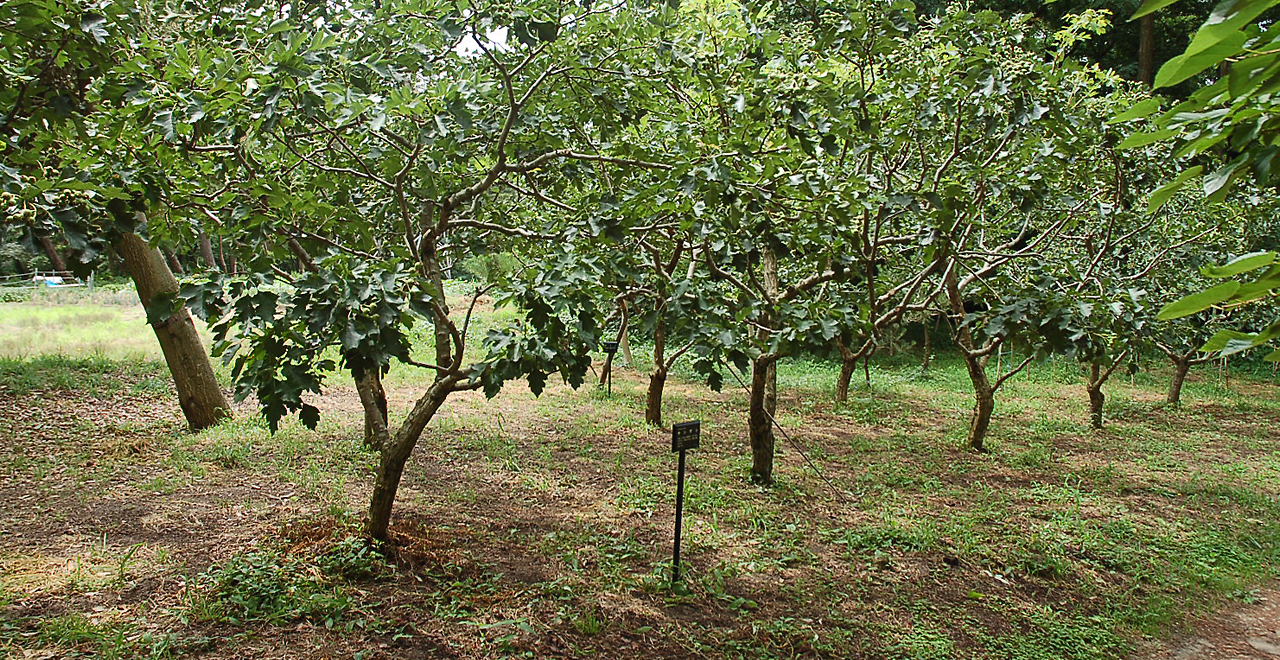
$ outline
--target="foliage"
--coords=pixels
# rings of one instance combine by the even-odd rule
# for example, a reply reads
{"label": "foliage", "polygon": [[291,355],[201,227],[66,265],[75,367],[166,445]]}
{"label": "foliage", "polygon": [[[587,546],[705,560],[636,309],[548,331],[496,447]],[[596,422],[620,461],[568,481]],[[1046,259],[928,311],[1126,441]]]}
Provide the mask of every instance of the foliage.
{"label": "foliage", "polygon": [[205,572],[200,579],[208,605],[206,611],[214,618],[241,625],[257,621],[278,625],[300,620],[307,620],[328,628],[341,627],[348,629],[365,626],[365,620],[356,615],[359,609],[356,599],[346,585],[350,581],[374,578],[385,573],[385,565],[381,555],[372,550],[367,540],[349,536],[339,539],[322,553],[312,557],[290,555],[275,550],[256,550],[237,555]]}

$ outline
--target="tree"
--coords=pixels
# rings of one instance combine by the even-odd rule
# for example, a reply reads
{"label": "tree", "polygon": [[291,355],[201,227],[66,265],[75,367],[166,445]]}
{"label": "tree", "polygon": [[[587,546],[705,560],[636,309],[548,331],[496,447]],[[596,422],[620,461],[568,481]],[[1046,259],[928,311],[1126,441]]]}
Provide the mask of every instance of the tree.
{"label": "tree", "polygon": [[[554,372],[576,387],[589,367],[588,353],[602,335],[598,262],[573,255],[570,245],[580,234],[579,213],[557,197],[571,195],[600,202],[601,192],[579,193],[584,181],[611,168],[669,169],[631,128],[641,121],[666,69],[658,51],[632,47],[656,38],[672,14],[666,8],[604,10],[533,1],[516,7],[475,5],[466,13],[390,3],[332,8],[306,28],[285,18],[245,16],[219,51],[201,56],[192,81],[173,85],[153,104],[175,127],[167,139],[193,152],[220,154],[237,167],[228,196],[208,205],[208,211],[265,247],[297,241],[315,255],[316,271],[289,280],[262,257],[243,265],[253,270],[249,279],[212,279],[184,292],[191,304],[214,320],[222,351],[234,356],[238,397],[255,394],[271,424],[295,410],[307,425],[315,425],[319,412],[305,400],[339,363],[353,374],[380,452],[367,527],[370,538],[387,542],[394,498],[407,461],[429,421],[453,392],[482,388],[492,397],[507,380],[524,377],[536,395]],[[478,293],[460,311],[452,308],[444,290],[445,262],[484,248],[494,236],[542,244],[544,267],[514,273],[499,295],[525,312],[524,322],[485,336],[482,359],[469,321]],[[398,426],[387,425],[359,375],[384,371],[393,361],[432,371],[432,382]],[[407,332],[421,318],[432,329],[432,356],[416,359]],[[507,212],[534,204],[541,215]],[[322,349],[336,347],[336,363]],[[209,111],[215,98],[225,112]]]}
{"label": "tree", "polygon": [[[1122,146],[1133,147],[1168,140],[1173,147],[1173,157],[1199,160],[1151,197],[1150,205],[1153,210],[1167,202],[1176,192],[1198,177],[1209,200],[1222,200],[1246,173],[1263,188],[1274,188],[1278,181],[1272,163],[1280,148],[1280,129],[1271,120],[1280,101],[1273,93],[1280,80],[1280,36],[1267,14],[1280,3],[1275,0],[1224,1],[1216,5],[1182,54],[1163,65],[1155,79],[1155,88],[1167,87],[1218,68],[1222,74],[1153,120],[1155,130],[1136,132]],[[1181,318],[1216,306],[1254,303],[1266,305],[1280,289],[1280,268],[1274,251],[1241,255],[1222,266],[1203,268],[1202,274],[1223,282],[1165,305],[1158,316],[1163,320]],[[1223,330],[1202,348],[1228,355],[1264,345],[1280,337],[1280,318],[1255,332]],[[1148,99],[1117,115],[1115,121],[1128,122],[1150,117],[1161,107],[1160,99]],[[1139,19],[1173,4],[1176,0],[1147,0],[1133,17]],[[1268,361],[1280,361],[1280,348],[1265,356]]]}
{"label": "tree", "polygon": [[111,83],[118,63],[137,42],[137,15],[132,1],[112,0],[88,6],[51,0],[17,0],[0,7],[0,61],[17,85],[0,90],[0,105],[9,109],[0,119],[3,159],[0,165],[0,187],[14,197],[5,210],[8,222],[21,222],[29,235],[51,252],[54,266],[59,267],[50,237],[60,235],[74,248],[76,262],[61,266],[85,273],[110,249],[125,259],[173,377],[184,414],[192,430],[204,429],[230,414],[231,408],[221,390],[187,311],[170,305],[178,287],[164,259],[136,233],[146,228],[147,198],[154,198],[156,162],[132,166],[119,151],[118,135],[137,130],[128,121],[128,113],[116,112],[112,101],[122,90]]}

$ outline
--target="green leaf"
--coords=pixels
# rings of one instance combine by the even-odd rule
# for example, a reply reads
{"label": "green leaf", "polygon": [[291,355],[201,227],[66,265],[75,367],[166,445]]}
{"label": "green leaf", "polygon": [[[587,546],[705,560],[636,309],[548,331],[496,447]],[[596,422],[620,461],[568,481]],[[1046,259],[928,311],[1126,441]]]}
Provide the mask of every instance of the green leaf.
{"label": "green leaf", "polygon": [[1202,352],[1218,352],[1223,350],[1232,342],[1239,342],[1243,341],[1252,344],[1253,339],[1253,335],[1233,330],[1220,330],[1215,334],[1198,349]]}
{"label": "green leaf", "polygon": [[1131,21],[1164,8],[1177,2],[1179,0],[1146,0],[1130,18]]}
{"label": "green leaf", "polygon": [[1215,7],[1206,21],[1196,33],[1185,52],[1188,56],[1206,51],[1227,40],[1243,34],[1239,31],[1273,5],[1274,0],[1224,0]]}
{"label": "green leaf", "polygon": [[1175,194],[1188,183],[1191,179],[1200,175],[1203,170],[1203,166],[1196,166],[1186,170],[1181,173],[1172,181],[1161,187],[1152,193],[1148,203],[1148,213],[1153,213],[1162,206]]}
{"label": "green leaf", "polygon": [[1240,256],[1221,266],[1206,266],[1201,268],[1201,273],[1207,277],[1219,279],[1233,276],[1272,264],[1276,258],[1276,252],[1255,252]]}
{"label": "green leaf", "polygon": [[1127,110],[1111,118],[1107,123],[1112,124],[1120,123],[1148,116],[1160,108],[1160,99],[1154,98],[1150,98],[1136,104]]}
{"label": "green leaf", "polygon": [[1197,313],[1229,299],[1240,288],[1241,284],[1235,281],[1228,281],[1203,291],[1188,295],[1163,307],[1156,317],[1161,320],[1171,320]]}
{"label": "green leaf", "polygon": [[1134,148],[1165,140],[1179,134],[1179,129],[1173,128],[1167,128],[1159,130],[1145,133],[1135,133],[1130,135],[1123,141],[1116,147],[1121,150]]}
{"label": "green leaf", "polygon": [[1277,349],[1264,356],[1263,360],[1269,362],[1280,362],[1280,349]]}
{"label": "green leaf", "polygon": [[316,430],[320,417],[320,411],[314,406],[303,403],[299,411],[299,418],[305,427],[312,430]]}
{"label": "green leaf", "polygon": [[1216,65],[1225,59],[1240,52],[1246,40],[1245,33],[1235,32],[1213,46],[1194,54],[1183,53],[1167,61],[1160,69],[1155,78],[1153,90],[1177,84]]}

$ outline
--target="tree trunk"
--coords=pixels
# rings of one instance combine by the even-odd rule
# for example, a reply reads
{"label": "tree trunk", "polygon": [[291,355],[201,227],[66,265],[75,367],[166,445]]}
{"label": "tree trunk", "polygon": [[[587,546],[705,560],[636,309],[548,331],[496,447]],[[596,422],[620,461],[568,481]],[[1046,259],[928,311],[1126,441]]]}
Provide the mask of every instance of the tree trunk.
{"label": "tree trunk", "polygon": [[847,401],[851,379],[857,365],[857,360],[844,357],[842,357],[841,369],[836,390],[836,400],[842,403]]}
{"label": "tree trunk", "polygon": [[1138,59],[1139,80],[1149,87],[1153,84],[1155,72],[1154,52],[1155,46],[1155,31],[1154,14],[1148,14],[1139,19],[1139,25],[1140,29]]}
{"label": "tree trunk", "polygon": [[435,380],[411,411],[393,437],[389,435],[383,439],[381,455],[370,504],[367,532],[371,539],[385,543],[390,542],[389,529],[393,505],[406,463],[427,424],[452,392],[456,382],[448,377]]}
{"label": "tree trunk", "polygon": [[984,374],[981,384],[974,380],[975,392],[975,402],[967,442],[967,446],[974,451],[982,453],[986,452],[984,444],[994,409],[995,402],[993,389],[986,385],[986,379]]}
{"label": "tree trunk", "polygon": [[657,427],[663,427],[662,413],[663,393],[668,372],[664,369],[655,369],[650,375],[648,391],[646,400],[645,419],[647,423]]}
{"label": "tree trunk", "polygon": [[1182,357],[1171,360],[1174,362],[1174,373],[1166,398],[1166,403],[1172,406],[1176,406],[1180,404],[1180,396],[1182,388],[1191,365],[1191,360],[1187,357]]}
{"label": "tree trunk", "polygon": [[52,270],[62,273],[67,271],[67,267],[65,261],[58,252],[51,239],[46,236],[38,236],[37,240],[50,262]]}
{"label": "tree trunk", "polygon": [[211,241],[208,235],[202,228],[198,230],[198,239],[201,256],[206,268],[210,270],[217,270],[218,266],[212,247]]}
{"label": "tree trunk", "polygon": [[1104,411],[1105,395],[1101,388],[1101,384],[1090,384],[1087,388],[1090,401],[1090,413],[1091,427],[1096,430],[1104,428],[1104,419],[1103,415]]}
{"label": "tree trunk", "polygon": [[928,372],[930,366],[931,354],[931,331],[926,323],[922,323],[922,327],[924,331],[923,350],[924,353],[921,366],[921,373],[923,374]]}
{"label": "tree trunk", "polygon": [[1105,395],[1102,391],[1102,386],[1105,379],[1103,375],[1101,366],[1095,363],[1090,365],[1088,380],[1086,387],[1090,403],[1090,420],[1092,429],[1103,429],[1103,418]]}
{"label": "tree trunk", "polygon": [[[231,407],[219,385],[188,310],[184,307],[171,317],[153,326],[178,392],[180,405],[191,429],[197,431],[213,425],[230,415]],[[114,249],[122,259],[135,283],[140,300],[147,306],[159,294],[177,294],[179,285],[167,266],[159,250],[151,246],[136,233],[124,233],[114,243]]]}
{"label": "tree trunk", "polygon": [[761,357],[753,361],[749,405],[749,436],[752,454],[751,480],[756,483],[766,485],[773,483],[773,461],[775,440],[773,430],[771,414],[768,410],[768,383],[773,360]]}
{"label": "tree trunk", "polygon": [[385,391],[382,385],[379,368],[375,367],[366,369],[353,369],[352,374],[358,392],[363,403],[367,399],[372,405],[364,405],[364,442],[366,447],[373,449],[381,449],[381,443],[385,439],[378,429],[386,429],[388,422],[388,407]]}
{"label": "tree trunk", "polygon": [[952,314],[956,320],[954,336],[956,343],[965,362],[975,394],[975,404],[966,445],[975,452],[986,452],[984,443],[994,408],[994,388],[987,377],[985,369],[986,360],[978,354],[970,330],[962,321],[965,313],[963,300],[954,268],[948,269],[944,277],[944,285]]}
{"label": "tree trunk", "polygon": [[180,262],[172,251],[167,248],[163,248],[162,253],[167,263],[172,274],[179,275],[183,275],[184,271]]}
{"label": "tree trunk", "polygon": [[984,364],[981,359],[962,352],[975,394],[975,404],[969,432],[967,439],[967,447],[974,451],[981,452],[986,452],[984,444],[994,409],[994,391],[987,377]]}

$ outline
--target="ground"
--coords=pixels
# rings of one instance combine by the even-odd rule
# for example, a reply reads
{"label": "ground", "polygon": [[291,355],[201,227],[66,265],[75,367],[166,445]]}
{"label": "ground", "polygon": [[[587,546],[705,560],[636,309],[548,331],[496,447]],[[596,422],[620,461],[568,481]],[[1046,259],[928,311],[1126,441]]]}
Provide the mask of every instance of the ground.
{"label": "ground", "polygon": [[[669,584],[675,462],[666,432],[643,424],[645,348],[616,377],[613,394],[556,384],[539,398],[513,382],[493,401],[471,392],[449,400],[415,451],[396,505],[394,558],[387,563],[357,540],[376,456],[362,447],[356,395],[340,377],[316,400],[325,415],[315,432],[291,422],[272,435],[246,402],[231,423],[194,435],[185,431],[165,374],[135,307],[53,304],[0,305],[0,330],[12,359],[0,362],[0,648],[12,657],[389,658],[601,657],[606,658],[1269,658],[1276,644],[1280,534],[1280,409],[1273,373],[1195,372],[1180,409],[1161,405],[1168,371],[1155,359],[1109,387],[1107,429],[1090,431],[1079,369],[1062,362],[1038,364],[1000,393],[990,455],[961,450],[969,402],[963,368],[943,355],[925,375],[909,352],[872,363],[872,387],[856,388],[845,405],[830,401],[834,365],[796,360],[783,365],[777,486],[759,489],[746,480],[745,393],[732,387],[719,394],[681,377],[667,387],[666,420],[702,419],[704,446],[690,454],[683,588]],[[403,413],[425,386],[422,374],[394,370],[387,381],[393,410]],[[127,354],[109,343],[67,346],[67,336],[127,335]],[[9,338],[17,327],[38,329],[21,342]]]}

